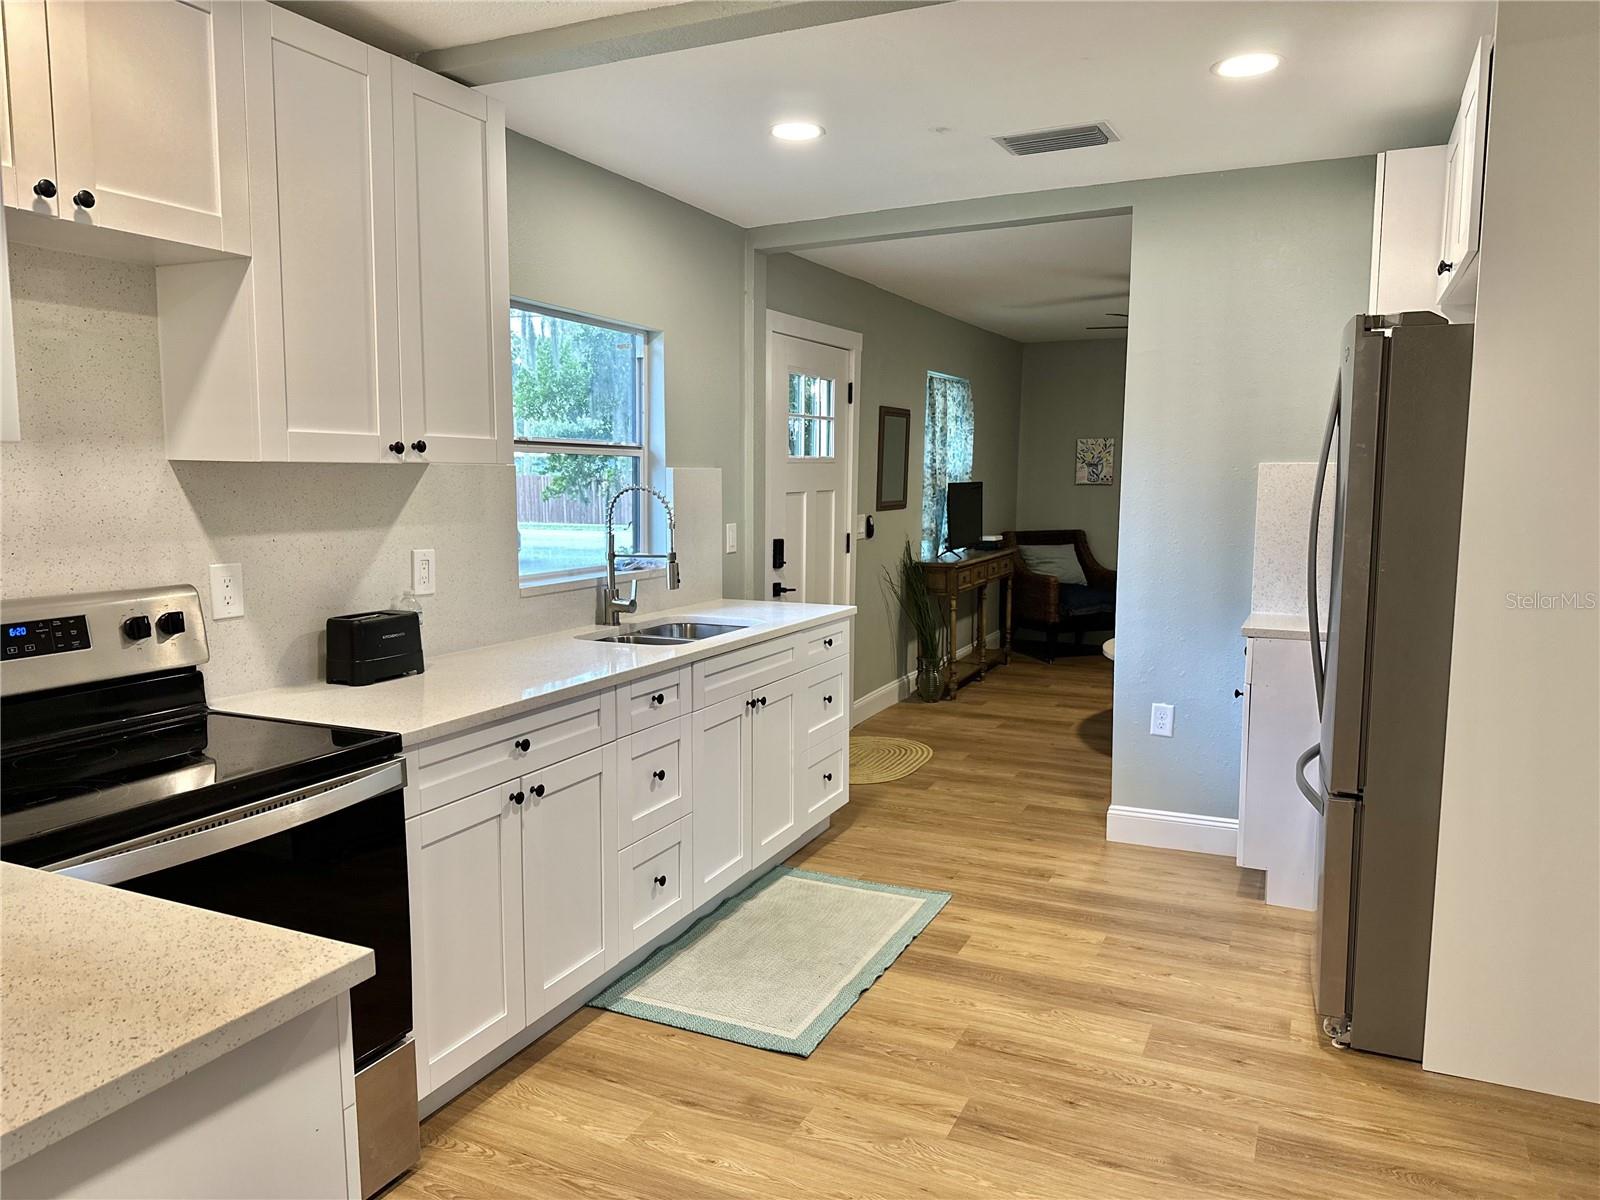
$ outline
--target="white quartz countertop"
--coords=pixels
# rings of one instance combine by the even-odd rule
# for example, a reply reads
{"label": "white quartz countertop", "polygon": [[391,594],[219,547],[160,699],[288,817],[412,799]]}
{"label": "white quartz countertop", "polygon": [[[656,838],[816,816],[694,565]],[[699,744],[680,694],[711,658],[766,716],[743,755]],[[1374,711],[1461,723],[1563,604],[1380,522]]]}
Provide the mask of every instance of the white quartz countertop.
{"label": "white quartz countertop", "polygon": [[[1253,612],[1241,627],[1241,635],[1247,638],[1261,638],[1309,640],[1309,625],[1305,614],[1289,614]],[[1327,631],[1324,627],[1320,632],[1322,640],[1326,640]]]}
{"label": "white quartz countertop", "polygon": [[[240,694],[213,700],[212,707],[221,711],[346,726],[399,733],[406,748],[537,708],[564,694],[578,695],[855,614],[855,607],[758,601],[716,600],[696,605],[626,618],[621,631],[589,626],[425,658],[424,673],[361,687],[315,683]],[[697,617],[704,621],[745,626],[736,632],[682,645],[646,646],[598,642],[589,637]]]}
{"label": "white quartz countertop", "polygon": [[0,864],[0,1060],[4,1066],[0,1095],[0,1165],[9,1166],[348,990],[374,973],[373,951],[13,864]]}

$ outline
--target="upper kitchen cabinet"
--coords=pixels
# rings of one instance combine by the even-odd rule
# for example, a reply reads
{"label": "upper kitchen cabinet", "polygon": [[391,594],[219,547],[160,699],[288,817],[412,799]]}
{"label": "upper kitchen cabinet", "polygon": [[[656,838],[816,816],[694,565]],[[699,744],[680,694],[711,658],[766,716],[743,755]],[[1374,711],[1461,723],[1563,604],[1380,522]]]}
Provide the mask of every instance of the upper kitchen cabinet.
{"label": "upper kitchen cabinet", "polygon": [[393,64],[394,169],[403,418],[408,452],[424,461],[479,463],[510,462],[511,428],[508,253],[503,106],[479,94],[401,60]]}
{"label": "upper kitchen cabinet", "polygon": [[12,221],[12,237],[77,252],[165,263],[250,253],[241,6],[231,0],[132,0],[123,4],[73,0],[5,0],[0,12],[5,32],[6,143],[1,147],[5,205],[26,214]]}
{"label": "upper kitchen cabinet", "polygon": [[1477,48],[1446,149],[1445,182],[1436,291],[1441,311],[1453,320],[1471,320],[1475,309],[1479,240],[1493,48],[1489,39],[1481,39]]}

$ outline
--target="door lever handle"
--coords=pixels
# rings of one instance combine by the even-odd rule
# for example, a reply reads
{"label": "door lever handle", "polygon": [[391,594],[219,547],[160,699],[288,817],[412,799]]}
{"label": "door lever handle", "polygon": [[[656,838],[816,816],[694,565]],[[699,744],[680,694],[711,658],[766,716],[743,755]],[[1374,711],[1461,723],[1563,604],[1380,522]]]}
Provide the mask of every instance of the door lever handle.
{"label": "door lever handle", "polygon": [[774,581],[772,585],[772,595],[774,599],[779,599],[782,595],[795,592],[798,589],[784,586],[780,582]]}

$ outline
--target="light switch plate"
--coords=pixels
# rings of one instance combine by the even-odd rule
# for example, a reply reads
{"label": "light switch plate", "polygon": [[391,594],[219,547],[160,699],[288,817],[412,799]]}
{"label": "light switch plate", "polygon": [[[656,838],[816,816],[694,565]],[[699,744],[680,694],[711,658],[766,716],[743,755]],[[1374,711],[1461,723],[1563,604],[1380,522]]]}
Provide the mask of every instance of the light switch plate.
{"label": "light switch plate", "polygon": [[737,523],[727,523],[725,526],[725,553],[735,553],[737,550]]}
{"label": "light switch plate", "polygon": [[1150,733],[1155,736],[1169,737],[1173,736],[1174,705],[1166,703],[1152,703]]}
{"label": "light switch plate", "polygon": [[415,596],[435,595],[437,579],[435,550],[430,549],[413,549],[411,553],[411,591]]}
{"label": "light switch plate", "polygon": [[236,618],[245,615],[245,602],[243,588],[242,565],[237,563],[219,563],[210,565],[211,616],[214,621]]}

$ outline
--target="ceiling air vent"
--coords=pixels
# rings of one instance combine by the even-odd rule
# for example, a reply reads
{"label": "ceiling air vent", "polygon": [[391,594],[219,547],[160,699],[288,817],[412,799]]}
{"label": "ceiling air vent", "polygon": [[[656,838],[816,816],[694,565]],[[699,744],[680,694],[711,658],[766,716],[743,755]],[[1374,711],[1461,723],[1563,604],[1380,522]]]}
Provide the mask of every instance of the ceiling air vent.
{"label": "ceiling air vent", "polygon": [[995,141],[1010,154],[1018,156],[1042,154],[1105,145],[1120,139],[1107,123],[1102,121],[1091,124],[1064,127],[996,137]]}

